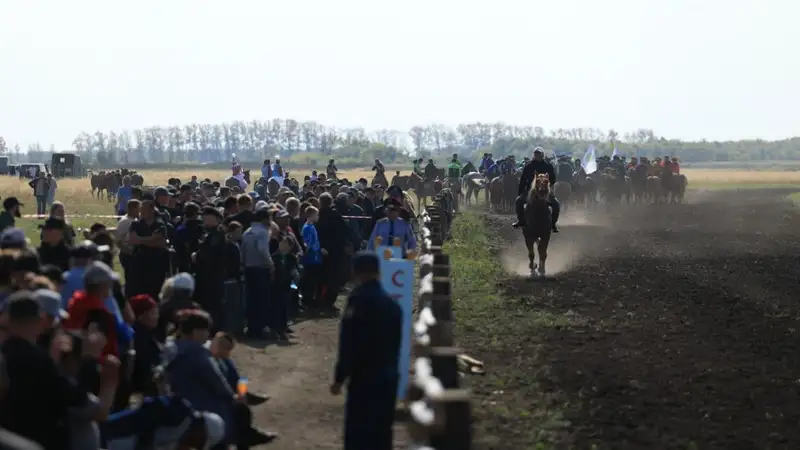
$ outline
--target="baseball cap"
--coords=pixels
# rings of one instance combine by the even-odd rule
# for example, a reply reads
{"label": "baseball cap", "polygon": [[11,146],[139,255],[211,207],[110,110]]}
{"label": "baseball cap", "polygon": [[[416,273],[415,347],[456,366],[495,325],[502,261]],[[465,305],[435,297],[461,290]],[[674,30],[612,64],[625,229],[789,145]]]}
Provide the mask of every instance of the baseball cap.
{"label": "baseball cap", "polygon": [[39,289],[33,292],[34,298],[38,303],[44,313],[55,318],[57,322],[61,320],[69,317],[69,315],[62,307],[62,302],[61,295],[54,291],[47,289]]}
{"label": "baseball cap", "polygon": [[289,214],[286,210],[282,209],[280,210],[278,210],[275,214],[275,218],[277,219],[289,217]]}
{"label": "baseball cap", "polygon": [[73,247],[70,252],[70,256],[76,258],[92,258],[96,257],[99,251],[97,245],[92,241],[88,240],[84,240],[84,241]]}
{"label": "baseball cap", "polygon": [[191,274],[185,272],[181,272],[172,277],[173,288],[187,290],[194,292],[195,286],[195,280]]}
{"label": "baseball cap", "polygon": [[24,248],[29,242],[25,235],[24,230],[17,227],[13,227],[5,230],[0,235],[0,248],[4,249],[11,248]]}
{"label": "baseball cap", "polygon": [[353,259],[353,269],[355,272],[366,273],[378,273],[379,269],[380,261],[376,253],[367,251],[361,251],[355,255]]}
{"label": "baseball cap", "polygon": [[3,208],[7,210],[12,208],[16,206],[25,206],[15,197],[7,197],[3,202]]}
{"label": "baseball cap", "polygon": [[44,229],[50,230],[57,229],[64,229],[66,225],[63,220],[55,217],[49,217],[44,223],[42,227]]}
{"label": "baseball cap", "polygon": [[169,195],[169,190],[163,186],[159,186],[154,189],[153,194],[155,196],[162,196]]}
{"label": "baseball cap", "polygon": [[87,269],[84,274],[84,282],[88,285],[94,285],[104,283],[109,283],[119,279],[118,275],[107,265],[100,261],[94,261]]}

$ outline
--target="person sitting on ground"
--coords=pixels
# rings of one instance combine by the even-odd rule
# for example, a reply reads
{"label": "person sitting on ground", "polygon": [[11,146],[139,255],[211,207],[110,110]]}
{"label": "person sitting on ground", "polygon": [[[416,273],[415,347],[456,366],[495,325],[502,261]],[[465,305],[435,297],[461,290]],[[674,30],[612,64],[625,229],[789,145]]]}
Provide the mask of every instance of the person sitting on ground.
{"label": "person sitting on ground", "polygon": [[233,403],[240,400],[228,384],[208,349],[204,345],[208,339],[212,324],[211,316],[200,309],[181,312],[179,332],[175,340],[167,344],[163,367],[170,389],[175,397],[187,400],[198,410],[212,412],[220,416],[225,422],[225,438],[220,442],[227,446],[235,441],[235,428],[233,418]]}
{"label": "person sitting on ground", "polygon": [[[234,408],[234,419],[237,431],[237,447],[241,449],[268,443],[277,438],[278,433],[263,431],[252,426],[252,413],[249,407],[265,403],[268,398],[252,393],[248,390],[244,395],[245,403],[235,403]],[[237,391],[241,378],[235,364],[231,358],[231,354],[235,346],[235,339],[225,332],[218,332],[208,344],[211,353],[232,390]]]}

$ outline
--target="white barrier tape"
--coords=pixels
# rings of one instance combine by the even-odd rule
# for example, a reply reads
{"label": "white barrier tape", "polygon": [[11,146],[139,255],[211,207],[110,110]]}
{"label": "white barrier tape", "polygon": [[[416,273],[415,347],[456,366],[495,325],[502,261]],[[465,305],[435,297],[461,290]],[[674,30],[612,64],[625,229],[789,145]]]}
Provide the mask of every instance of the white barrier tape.
{"label": "white barrier tape", "polygon": [[[115,215],[100,215],[87,214],[83,215],[66,215],[65,218],[108,218],[119,219],[125,216]],[[39,215],[27,214],[22,216],[23,218],[30,219],[45,219],[49,218],[49,215]]]}

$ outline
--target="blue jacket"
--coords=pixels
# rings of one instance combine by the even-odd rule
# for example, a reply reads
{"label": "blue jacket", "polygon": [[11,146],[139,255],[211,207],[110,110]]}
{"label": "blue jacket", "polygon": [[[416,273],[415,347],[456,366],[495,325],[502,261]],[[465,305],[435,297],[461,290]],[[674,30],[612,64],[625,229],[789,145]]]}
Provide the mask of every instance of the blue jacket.
{"label": "blue jacket", "polygon": [[387,246],[392,246],[394,237],[400,238],[401,242],[401,247],[405,249],[415,249],[417,245],[413,230],[409,223],[399,218],[394,221],[394,228],[392,231],[392,224],[388,217],[377,221],[368,242],[368,250],[375,250],[375,240],[379,235],[382,239],[382,245]]}
{"label": "blue jacket", "polygon": [[228,435],[232,435],[233,427],[232,413],[234,398],[234,393],[210,352],[203,344],[195,341],[180,339],[169,343],[168,348],[164,353],[168,359],[165,364],[167,377],[169,384],[174,396],[188,400],[196,410],[209,411],[218,414],[225,422]]}

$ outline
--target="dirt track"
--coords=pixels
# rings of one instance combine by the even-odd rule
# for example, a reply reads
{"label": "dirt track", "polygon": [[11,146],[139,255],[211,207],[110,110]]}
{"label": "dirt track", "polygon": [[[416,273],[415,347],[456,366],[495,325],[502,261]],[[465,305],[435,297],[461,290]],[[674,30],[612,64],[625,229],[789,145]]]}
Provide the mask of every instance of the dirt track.
{"label": "dirt track", "polygon": [[[800,274],[800,216],[785,198],[785,190],[695,192],[687,204],[564,217],[561,233],[551,245],[550,273],[555,275],[553,281],[533,282],[521,276],[512,279],[504,290],[530,308],[569,318],[567,326],[549,326],[535,336],[504,336],[505,348],[481,355],[492,370],[500,370],[511,361],[529,366],[520,370],[531,374],[528,383],[539,382],[530,392],[545,392],[541,397],[516,400],[535,410],[545,397],[565,407],[563,417],[568,425],[556,436],[559,448],[600,449],[723,448],[727,449],[800,448],[800,325],[798,321]],[[485,439],[488,448],[519,448],[532,442],[521,442],[525,421],[481,427],[512,435]],[[517,250],[505,262],[511,272],[527,265],[526,257]],[[492,218],[506,236],[512,235],[508,225],[510,218]]]}

